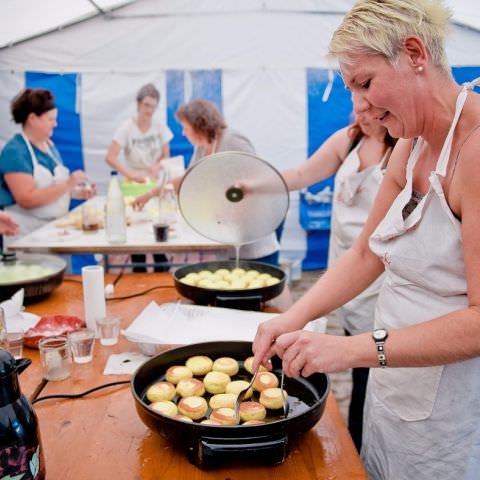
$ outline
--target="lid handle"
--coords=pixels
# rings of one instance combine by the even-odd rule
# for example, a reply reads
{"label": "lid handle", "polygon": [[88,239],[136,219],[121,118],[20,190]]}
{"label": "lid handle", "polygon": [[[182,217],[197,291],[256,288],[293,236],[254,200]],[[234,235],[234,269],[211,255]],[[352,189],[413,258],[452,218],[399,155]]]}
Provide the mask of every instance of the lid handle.
{"label": "lid handle", "polygon": [[233,187],[228,188],[225,194],[227,199],[232,202],[238,202],[242,200],[244,196],[243,190],[240,188],[235,186],[231,186]]}

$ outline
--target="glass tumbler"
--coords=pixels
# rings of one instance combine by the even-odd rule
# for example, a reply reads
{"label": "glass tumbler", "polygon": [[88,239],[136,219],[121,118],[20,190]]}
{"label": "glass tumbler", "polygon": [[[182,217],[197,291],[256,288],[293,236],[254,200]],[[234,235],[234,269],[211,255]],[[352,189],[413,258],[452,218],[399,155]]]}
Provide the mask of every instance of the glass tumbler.
{"label": "glass tumbler", "polygon": [[56,381],[62,380],[67,378],[71,375],[72,358],[68,340],[66,336],[58,336],[41,339],[38,344],[40,353],[42,368],[43,366],[44,376],[47,380]]}

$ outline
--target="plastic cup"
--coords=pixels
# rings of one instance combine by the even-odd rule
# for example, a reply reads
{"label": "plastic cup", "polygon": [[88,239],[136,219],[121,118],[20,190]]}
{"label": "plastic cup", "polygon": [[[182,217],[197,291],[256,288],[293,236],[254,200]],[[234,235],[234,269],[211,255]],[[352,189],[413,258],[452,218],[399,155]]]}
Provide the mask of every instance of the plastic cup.
{"label": "plastic cup", "polygon": [[118,340],[119,333],[120,327],[120,318],[115,316],[105,316],[107,317],[100,318],[96,320],[97,327],[97,331],[100,337],[100,343],[105,346],[109,346],[117,344]]}
{"label": "plastic cup", "polygon": [[168,235],[169,225],[167,224],[158,223],[153,225],[153,229],[156,242],[164,242],[168,241]]}
{"label": "plastic cup", "polygon": [[23,331],[18,331],[14,332],[7,332],[6,336],[7,344],[7,349],[12,355],[15,359],[22,358],[23,354],[23,349],[24,335]]}
{"label": "plastic cup", "polygon": [[68,339],[73,357],[74,363],[82,364],[91,362],[93,358],[93,354],[95,338],[96,332],[85,328],[72,332],[68,333]]}
{"label": "plastic cup", "polygon": [[96,207],[92,204],[84,203],[81,208],[82,230],[88,232],[93,232],[98,230],[100,226],[99,224],[100,220],[98,212]]}
{"label": "plastic cup", "polygon": [[69,377],[71,373],[72,358],[68,340],[66,336],[59,336],[40,339],[39,344],[40,357],[45,379],[53,381],[57,381],[65,379]]}

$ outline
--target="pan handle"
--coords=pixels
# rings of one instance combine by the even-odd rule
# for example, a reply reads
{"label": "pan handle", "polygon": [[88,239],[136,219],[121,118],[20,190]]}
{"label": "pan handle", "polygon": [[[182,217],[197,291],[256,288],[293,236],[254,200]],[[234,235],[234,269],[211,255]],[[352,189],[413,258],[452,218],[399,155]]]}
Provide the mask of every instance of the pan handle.
{"label": "pan handle", "polygon": [[200,437],[195,446],[190,448],[188,454],[190,462],[199,467],[204,469],[216,466],[221,462],[228,461],[248,460],[272,465],[282,463],[285,459],[288,453],[288,436],[283,432],[276,435],[271,435],[259,437],[257,436],[242,438],[228,438]]}
{"label": "pan handle", "polygon": [[218,307],[233,308],[243,310],[247,310],[260,311],[262,302],[262,295],[246,295],[239,297],[231,296],[224,294],[220,294],[215,296],[214,306]]}

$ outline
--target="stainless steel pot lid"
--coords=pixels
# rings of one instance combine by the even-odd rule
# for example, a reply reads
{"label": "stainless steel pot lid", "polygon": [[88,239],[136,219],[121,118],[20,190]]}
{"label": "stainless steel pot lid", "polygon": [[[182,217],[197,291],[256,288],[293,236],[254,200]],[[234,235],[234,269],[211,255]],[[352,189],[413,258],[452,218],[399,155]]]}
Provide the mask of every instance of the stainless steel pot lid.
{"label": "stainless steel pot lid", "polygon": [[242,152],[229,151],[218,153],[205,157],[186,171],[180,187],[178,199],[180,211],[188,224],[201,235],[218,242],[233,244],[244,244],[253,242],[270,234],[279,226],[285,217],[289,204],[288,189],[280,173],[270,164],[254,155]]}

